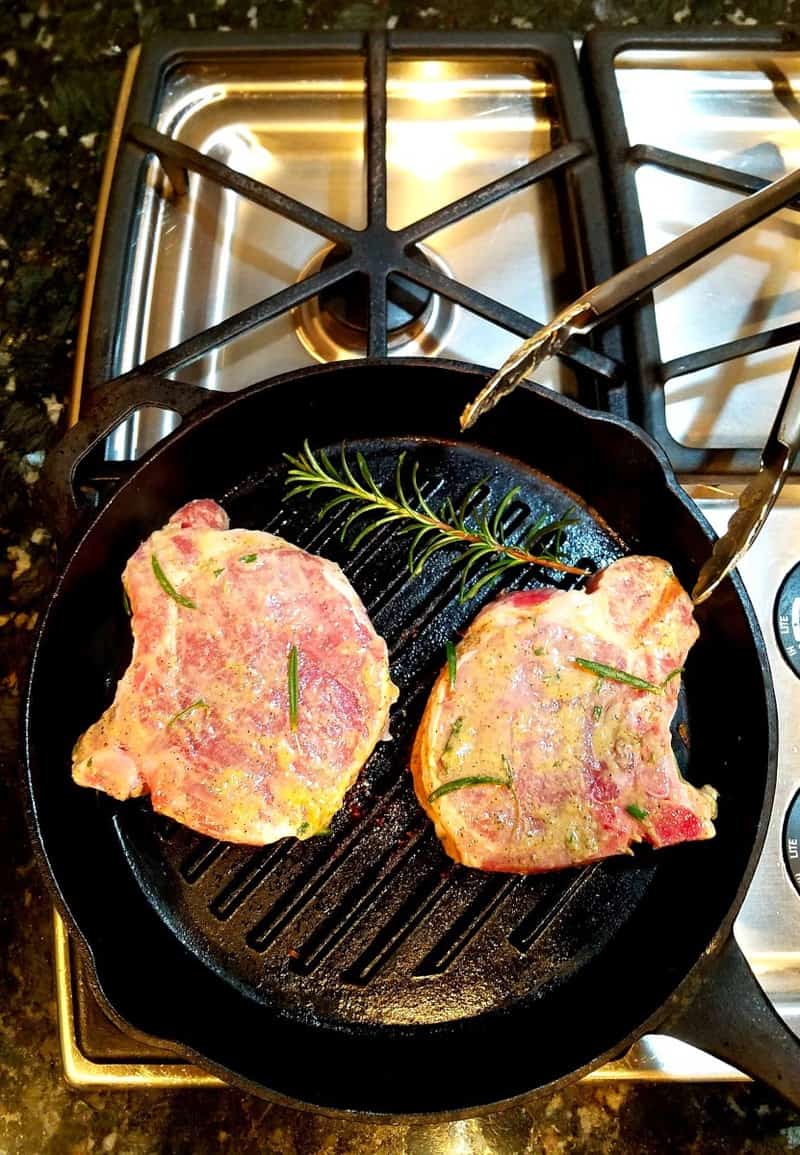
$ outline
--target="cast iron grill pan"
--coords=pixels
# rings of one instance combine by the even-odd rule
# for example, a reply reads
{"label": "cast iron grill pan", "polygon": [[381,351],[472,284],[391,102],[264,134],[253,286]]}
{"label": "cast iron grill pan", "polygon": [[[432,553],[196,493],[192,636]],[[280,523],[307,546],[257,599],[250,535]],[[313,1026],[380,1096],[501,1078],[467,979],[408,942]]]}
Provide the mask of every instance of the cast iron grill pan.
{"label": "cast iron grill pan", "polygon": [[[475,375],[451,368],[388,363],[317,372],[252,389],[199,416],[148,458],[103,509],[70,559],[39,636],[26,721],[34,818],[64,908],[93,957],[101,992],[111,1009],[141,1032],[169,1039],[263,1093],[319,1106],[384,1114],[448,1113],[506,1100],[573,1074],[622,1048],[686,975],[729,914],[757,844],[772,754],[761,648],[753,645],[751,612],[731,586],[701,619],[702,634],[687,667],[675,751],[690,781],[714,784],[722,793],[716,840],[524,879],[469,870],[448,860],[413,795],[408,763],[411,743],[448,638],[455,638],[501,588],[572,583],[575,578],[526,569],[461,606],[456,576],[440,553],[420,577],[408,577],[406,543],[384,528],[351,553],[338,538],[345,513],[319,521],[319,502],[301,496],[284,503],[285,451],[297,451],[304,437],[335,456],[342,441],[364,453],[377,479],[388,483],[400,449],[418,461],[426,495],[462,497],[478,480],[493,503],[514,484],[522,487],[506,518],[512,535],[543,511],[557,517],[574,506],[579,522],[568,532],[566,560],[602,566],[631,550],[667,557],[685,585],[708,547],[708,533],[644,436],[534,390],[518,392],[482,424],[479,443],[453,440],[454,415],[475,388]],[[387,643],[400,698],[392,713],[392,742],[379,745],[326,836],[252,849],[213,842],[153,814],[146,801],[122,804],[71,785],[68,760],[72,743],[109,703],[131,648],[118,580],[128,555],[183,502],[199,495],[220,499],[235,526],[266,529],[341,563]]]}
{"label": "cast iron grill pan", "polygon": [[[406,565],[408,542],[387,526],[351,553],[338,539],[349,509],[320,523],[316,513],[323,503],[297,496],[280,514],[285,465],[224,498],[234,525],[268,529],[341,563],[363,599],[377,630],[386,638],[400,699],[392,718],[393,741],[379,746],[327,835],[302,843],[291,838],[257,852],[198,837],[154,819],[147,803],[113,807],[113,822],[128,861],[148,899],[183,942],[200,944],[219,971],[254,996],[339,1022],[437,1022],[491,1009],[507,1000],[554,984],[613,934],[628,908],[629,873],[594,869],[523,879],[493,876],[454,866],[441,849],[430,822],[415,799],[408,767],[411,743],[434,678],[443,662],[445,639],[458,637],[493,590],[463,605],[458,603],[459,577],[443,554],[418,577],[410,579]],[[575,504],[569,495],[529,469],[471,446],[424,441],[354,443],[389,492],[398,453],[405,449],[428,479],[426,499],[434,502],[448,491],[459,500],[486,478],[479,500],[497,501],[515,484],[524,487],[506,516],[511,534],[543,513],[558,518]],[[621,543],[588,510],[576,509],[581,522],[569,531],[573,563],[584,557],[602,565],[621,555]],[[535,570],[516,570],[517,585],[537,583]]]}

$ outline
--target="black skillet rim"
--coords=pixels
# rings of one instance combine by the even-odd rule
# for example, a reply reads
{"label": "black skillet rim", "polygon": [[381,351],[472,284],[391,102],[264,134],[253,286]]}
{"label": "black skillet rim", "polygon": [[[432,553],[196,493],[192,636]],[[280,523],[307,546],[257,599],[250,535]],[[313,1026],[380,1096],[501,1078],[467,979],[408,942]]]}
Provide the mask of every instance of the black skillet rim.
{"label": "black skillet rim", "polygon": [[[106,994],[95,963],[95,952],[78,925],[50,865],[49,855],[40,834],[30,768],[31,744],[29,706],[43,637],[47,629],[51,608],[58,596],[69,564],[92,532],[97,517],[111,507],[119,495],[137,481],[167,443],[171,445],[192,430],[194,412],[176,430],[141,458],[132,472],[71,543],[38,626],[23,698],[23,773],[26,815],[35,855],[58,910],[70,930],[88,967],[92,987],[110,1018],[135,1037],[168,1046],[178,1054],[196,1062],[225,1080],[270,1101],[334,1116],[385,1121],[427,1121],[456,1119],[499,1110],[568,1085],[596,1068],[624,1053],[636,1040],[665,1021],[677,1003],[684,1003],[698,985],[710,963],[727,941],[757,865],[766,836],[776,782],[777,746],[777,710],[764,641],[753,608],[739,576],[735,573],[730,577],[751,633],[764,684],[767,730],[769,741],[763,801],[749,858],[730,906],[698,958],[671,993],[666,1002],[609,1049],[564,1076],[520,1094],[463,1109],[396,1115],[303,1102],[263,1086],[212,1060],[180,1040],[157,1038],[135,1027],[119,1013]],[[285,383],[300,383],[307,378],[350,371],[356,368],[374,370],[381,367],[416,369],[445,368],[467,372],[479,380],[492,371],[474,365],[442,359],[410,358],[387,358],[313,366],[265,380],[221,399],[213,396],[195,412],[199,419],[234,406],[243,398]],[[630,421],[592,410],[534,383],[523,386],[549,404],[566,407],[585,420],[624,428],[647,450],[657,463],[666,488],[681,503],[711,543],[715,536],[710,524],[681,487],[665,453],[649,435]]]}

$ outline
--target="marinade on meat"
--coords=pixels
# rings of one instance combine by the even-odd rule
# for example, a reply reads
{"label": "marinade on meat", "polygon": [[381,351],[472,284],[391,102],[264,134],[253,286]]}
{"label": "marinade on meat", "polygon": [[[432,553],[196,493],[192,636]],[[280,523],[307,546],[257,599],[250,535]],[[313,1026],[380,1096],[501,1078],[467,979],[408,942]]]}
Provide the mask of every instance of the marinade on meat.
{"label": "marinade on meat", "polygon": [[326,828],[377,742],[386,735],[389,708],[398,694],[390,679],[386,644],[375,632],[359,598],[337,565],[265,532],[228,528],[228,514],[212,500],[197,500],[186,505],[139,547],[127,565],[122,579],[132,612],[134,646],[131,664],[117,686],[114,702],[77,742],[73,755],[73,779],[80,785],[100,789],[120,799],[150,794],[154,809],[209,836],[258,846],[292,834],[304,839]]}
{"label": "marinade on meat", "polygon": [[679,694],[681,669],[698,632],[689,598],[665,560],[634,555],[616,562],[592,579],[585,591],[531,590],[500,597],[478,615],[435,684],[417,734],[411,762],[416,792],[448,854],[460,863],[485,870],[532,873],[572,866],[627,852],[633,843],[645,841],[656,847],[713,837],[717,792],[708,785],[699,790],[681,777],[672,748],[670,727]]}

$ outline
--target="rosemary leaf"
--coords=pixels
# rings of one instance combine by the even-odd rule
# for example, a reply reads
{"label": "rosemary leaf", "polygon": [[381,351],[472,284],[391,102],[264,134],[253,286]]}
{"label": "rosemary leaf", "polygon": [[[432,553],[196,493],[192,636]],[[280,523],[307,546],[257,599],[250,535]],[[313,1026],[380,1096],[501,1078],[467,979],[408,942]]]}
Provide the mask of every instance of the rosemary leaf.
{"label": "rosemary leaf", "polygon": [[523,563],[521,561],[509,558],[505,558],[491,566],[464,594],[460,600],[464,602],[468,601],[475,597],[486,585],[490,584],[500,576],[507,570]]}
{"label": "rosemary leaf", "polygon": [[661,689],[665,688],[670,681],[675,678],[680,676],[684,671],[684,667],[673,669],[666,677],[661,684]]}
{"label": "rosemary leaf", "polygon": [[427,536],[436,532],[433,528],[426,526],[416,532],[408,552],[408,568],[410,573],[416,573],[416,551],[422,542]]}
{"label": "rosemary leaf", "polygon": [[463,529],[467,519],[475,507],[479,493],[485,488],[487,481],[486,477],[473,485],[467,493],[462,502],[459,508],[457,518],[457,524]]}
{"label": "rosemary leaf", "polygon": [[381,493],[370,471],[366,460],[360,451],[356,453],[357,463],[362,476],[370,492],[377,497],[382,497]]}
{"label": "rosemary leaf", "polygon": [[[341,444],[340,452],[341,469],[346,481],[351,489],[357,489],[358,485],[347,460],[344,442]],[[401,453],[401,458],[404,457],[404,453]]]}
{"label": "rosemary leaf", "polygon": [[292,645],[289,652],[287,666],[287,677],[290,729],[296,732],[298,723],[299,688],[298,683],[298,653],[296,645]]}
{"label": "rosemary leaf", "polygon": [[516,486],[507,492],[499,503],[492,519],[491,530],[492,534],[499,539],[501,534],[503,517],[508,507],[520,491],[521,486]]}
{"label": "rosemary leaf", "polygon": [[451,690],[455,687],[457,674],[457,659],[456,648],[452,641],[448,640],[446,646],[448,676],[449,686]]}
{"label": "rosemary leaf", "polygon": [[[322,519],[332,510],[338,506],[346,503],[352,500],[351,494],[344,494],[333,498],[322,506],[318,513],[318,519]],[[301,490],[298,492],[305,492]]]}
{"label": "rosemary leaf", "polygon": [[425,565],[432,555],[440,549],[450,547],[453,543],[449,540],[445,538],[433,542],[427,545],[416,561],[414,567],[411,572],[414,576],[418,576],[422,571]]}
{"label": "rosemary leaf", "polygon": [[468,588],[467,583],[468,576],[476,564],[484,557],[492,551],[487,547],[483,547],[476,545],[469,548],[464,556],[461,572],[461,579],[458,594],[458,601],[462,604],[468,600],[467,593]]}
{"label": "rosemary leaf", "polygon": [[450,753],[453,745],[459,736],[463,726],[463,717],[458,717],[453,724],[440,757],[440,761],[445,765],[445,759]]}
{"label": "rosemary leaf", "polygon": [[351,551],[355,550],[362,540],[383,526],[398,519],[396,514],[388,514],[361,528],[351,541],[349,547]]}
{"label": "rosemary leaf", "polygon": [[442,753],[442,759],[445,755],[450,753],[450,748],[453,744],[462,730],[464,725],[464,718],[456,718],[456,720],[450,727],[450,731]]}
{"label": "rosemary leaf", "polygon": [[175,589],[163,571],[154,552],[151,555],[151,564],[154,575],[164,591],[178,604],[187,608],[196,609],[197,607],[195,603],[178,592]]}
{"label": "rosemary leaf", "polygon": [[198,709],[203,709],[208,710],[209,706],[201,697],[188,706],[173,715],[166,724],[166,728],[170,728],[178,721]]}
{"label": "rosemary leaf", "polygon": [[238,559],[241,562],[247,564],[254,562],[257,558],[256,552],[251,554],[245,555]]}
{"label": "rosemary leaf", "polygon": [[501,777],[490,775],[474,775],[451,780],[442,784],[431,792],[428,796],[428,802],[431,803],[452,792],[460,789],[482,785],[495,785],[506,788],[511,788],[511,784],[507,777]]}
{"label": "rosemary leaf", "polygon": [[656,693],[662,693],[662,687],[658,685],[619,669],[586,659],[575,657],[573,662],[581,668],[597,675],[602,679],[607,679],[623,683],[638,689]]}
{"label": "rosemary leaf", "polygon": [[347,518],[340,533],[340,541],[344,542],[350,527],[355,520],[362,516],[375,513],[375,508],[371,505],[365,505],[350,513]]}
{"label": "rosemary leaf", "polygon": [[524,545],[527,549],[540,538],[546,530],[548,524],[547,515],[543,513],[537,518],[532,527],[528,530],[524,539]]}
{"label": "rosemary leaf", "polygon": [[[403,506],[407,505],[408,501],[404,491],[402,477],[402,471],[406,456],[406,451],[401,451],[398,457],[395,473],[395,485],[398,502]],[[344,460],[344,452],[342,455]]]}
{"label": "rosemary leaf", "polygon": [[431,519],[435,521],[436,519],[435,515],[428,504],[421,490],[418,480],[418,470],[419,464],[416,460],[412,467],[412,486],[418,502],[424,514]]}
{"label": "rosemary leaf", "polygon": [[128,616],[132,616],[132,610],[128,594],[125,586],[123,582],[122,587],[122,600],[125,611]]}

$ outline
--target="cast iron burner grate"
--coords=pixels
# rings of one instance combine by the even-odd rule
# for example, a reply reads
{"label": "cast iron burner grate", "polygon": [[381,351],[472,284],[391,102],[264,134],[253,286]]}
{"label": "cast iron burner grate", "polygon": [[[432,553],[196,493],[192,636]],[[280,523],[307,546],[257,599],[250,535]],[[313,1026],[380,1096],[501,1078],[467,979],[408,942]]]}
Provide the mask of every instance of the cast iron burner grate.
{"label": "cast iron burner grate", "polygon": [[[592,104],[612,201],[617,206],[612,233],[622,267],[647,255],[635,171],[644,164],[715,187],[748,195],[763,188],[770,182],[760,176],[646,144],[630,146],[620,94],[615,75],[615,59],[627,49],[730,52],[746,49],[753,51],[753,67],[764,71],[780,103],[800,121],[800,104],[776,59],[767,55],[798,46],[797,31],[788,28],[749,30],[745,42],[739,32],[622,32],[594,31],[588,35],[582,54],[588,83],[600,97]],[[759,468],[759,451],[742,448],[723,449],[690,447],[677,441],[668,427],[664,388],[667,382],[722,363],[800,340],[800,321],[778,326],[666,361],[661,358],[652,296],[648,295],[630,315],[637,354],[641,391],[631,397],[631,417],[646,428],[667,453],[676,471],[697,473],[752,472]],[[776,178],[786,171],[776,146],[765,141],[759,148],[771,149],[777,164]],[[798,212],[800,204],[793,202],[786,208]]]}
{"label": "cast iron burner grate", "polygon": [[[386,356],[389,343],[388,308],[398,306],[398,276],[418,286],[427,294],[437,293],[524,338],[543,324],[442,273],[420,256],[417,245],[436,232],[589,156],[589,142],[571,141],[401,229],[393,230],[387,227],[386,100],[386,36],[374,32],[367,37],[366,66],[366,108],[367,226],[361,230],[352,228],[143,124],[135,123],[128,128],[127,141],[158,157],[177,197],[188,192],[188,169],[271,210],[335,243],[338,260],[324,262],[316,272],[141,364],[135,372],[161,376],[175,372],[238,336],[322,293],[330,297],[331,288],[349,283],[365,290],[365,307],[357,321],[366,331],[366,354],[373,357]],[[596,374],[608,389],[620,380],[621,366],[577,337],[568,343],[562,355],[571,366]]]}
{"label": "cast iron burner grate", "polygon": [[[363,333],[363,351],[369,356],[385,356],[396,335],[415,326],[435,295],[519,336],[527,336],[549,318],[533,318],[448,275],[424,253],[423,243],[428,237],[540,181],[553,180],[558,191],[559,213],[569,221],[564,234],[565,257],[577,292],[591,280],[609,275],[605,212],[596,154],[581,98],[573,51],[567,38],[558,36],[477,38],[467,35],[442,39],[412,35],[373,33],[346,46],[361,52],[365,59],[367,226],[358,230],[161,132],[140,120],[148,102],[134,93],[130,120],[125,127],[116,180],[134,186],[131,151],[156,155],[168,180],[161,184],[166,196],[181,197],[188,193],[188,172],[194,173],[320,235],[331,250],[295,283],[258,301],[151,358],[117,380],[137,375],[169,376],[251,330],[317,297],[338,324]],[[387,226],[387,53],[428,55],[443,49],[452,54],[523,54],[536,60],[552,83],[558,118],[551,151],[397,230]],[[579,397],[590,405],[625,415],[626,403],[619,337],[609,332],[599,338],[574,338],[560,354],[577,376]],[[125,213],[133,209],[133,188],[123,188],[110,209],[116,218],[103,252],[100,293],[119,292],[125,269]],[[108,377],[115,353],[102,333],[100,355],[89,356],[90,378]],[[181,51],[139,66],[155,83]],[[280,53],[283,43],[274,39],[268,47]],[[93,363],[100,362],[102,377],[92,372]],[[205,41],[197,38],[192,42],[202,50]],[[208,49],[220,48],[216,38]]]}

